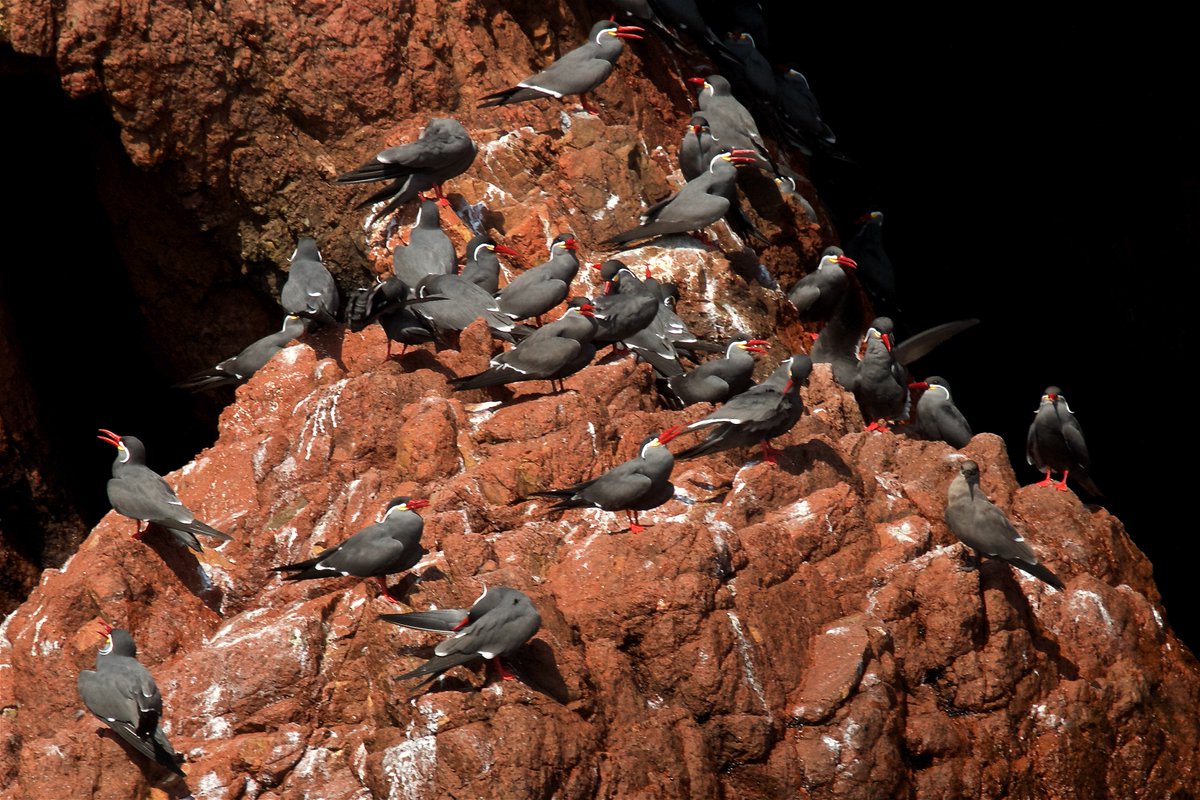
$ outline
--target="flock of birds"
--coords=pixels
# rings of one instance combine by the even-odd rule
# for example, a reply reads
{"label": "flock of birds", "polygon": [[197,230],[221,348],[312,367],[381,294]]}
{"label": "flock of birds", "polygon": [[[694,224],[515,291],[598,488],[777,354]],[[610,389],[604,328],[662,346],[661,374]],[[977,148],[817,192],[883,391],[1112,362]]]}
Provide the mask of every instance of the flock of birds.
{"label": "flock of birds", "polygon": [[[406,245],[394,248],[394,276],[350,294],[345,305],[313,239],[299,240],[279,299],[287,314],[281,329],[180,385],[193,391],[240,384],[311,326],[345,324],[352,332],[377,322],[387,334],[388,346],[443,342],[481,317],[496,338],[514,345],[492,359],[487,370],[451,381],[456,391],[538,380],[557,384],[591,364],[602,347],[626,351],[653,367],[662,401],[674,409],[701,402],[718,405],[710,414],[690,424],[674,426],[644,441],[637,456],[583,483],[530,495],[554,499],[551,511],[590,507],[627,514],[631,532],[644,531],[637,514],[665,504],[676,495],[671,476],[675,461],[759,445],[766,460],[775,462],[770,440],[789,432],[805,411],[799,393],[817,361],[830,363],[836,380],[854,394],[870,431],[905,422],[906,430],[962,448],[973,435],[942,377],[911,381],[906,366],[975,321],[948,323],[897,343],[891,318],[879,317],[864,326],[860,288],[878,305],[886,305],[895,285],[879,236],[882,214],[868,215],[844,250],[829,246],[814,269],[787,294],[804,320],[824,325],[810,354],[791,354],[761,383],[753,384],[754,355],[765,353],[767,341],[741,332],[721,345],[694,336],[676,312],[679,290],[614,258],[595,266],[605,284],[601,296],[568,298],[580,266],[577,239],[568,231],[554,238],[546,261],[499,287],[499,255],[516,255],[483,232],[469,241],[461,262],[440,221],[443,184],[468,170],[478,149],[459,121],[433,118],[416,141],[389,148],[336,180],[344,184],[388,182],[361,205],[379,205],[375,219],[416,200],[421,204]],[[751,112],[733,93],[730,80],[715,74],[695,79],[699,102],[679,149],[683,188],[647,209],[643,221],[605,242],[620,246],[653,239],[665,247],[679,244],[666,236],[697,232],[725,217],[733,228],[761,237],[739,208],[738,173],[768,171],[781,192],[815,221],[817,212],[796,191],[798,176],[776,161]],[[831,152],[835,139],[802,75],[793,68],[774,74],[745,27],[720,40],[700,17],[686,14],[689,2],[617,2],[617,6],[661,28],[676,45],[683,30],[729,65],[740,87],[770,112],[776,138],[808,152]],[[541,617],[528,596],[515,589],[494,585],[469,608],[381,615],[388,623],[443,635],[430,660],[399,678],[425,677],[420,686],[477,656],[494,661],[505,679],[512,677],[500,661],[537,633]],[[128,631],[103,623],[95,671],[81,672],[77,687],[87,707],[138,751],[182,777],[181,760],[161,730],[162,698]],[[384,597],[396,603],[385,577],[414,568],[426,552],[421,546],[423,498],[397,497],[389,502],[380,520],[314,557],[274,568],[290,581],[350,576],[377,580]],[[164,530],[185,547],[201,552],[200,536],[225,542],[232,538],[195,518],[163,478],[146,466],[143,443],[102,429],[100,438],[117,449],[107,494],[115,511],[136,521],[136,539],[147,522]],[[482,108],[576,94],[589,112],[586,96],[609,76],[626,40],[639,40],[645,29],[608,20],[596,22],[584,43],[515,86],[483,98]],[[951,531],[977,554],[1000,559],[1061,590],[1063,586],[979,487],[980,468],[966,459],[949,488],[945,520]],[[1028,459],[1063,491],[1069,473],[1094,495],[1082,431],[1060,391],[1053,386],[1044,393],[1027,438]],[[666,445],[694,432],[705,437],[674,455]],[[566,302],[565,312],[547,324],[532,324]],[[921,392],[909,424],[911,392]]]}

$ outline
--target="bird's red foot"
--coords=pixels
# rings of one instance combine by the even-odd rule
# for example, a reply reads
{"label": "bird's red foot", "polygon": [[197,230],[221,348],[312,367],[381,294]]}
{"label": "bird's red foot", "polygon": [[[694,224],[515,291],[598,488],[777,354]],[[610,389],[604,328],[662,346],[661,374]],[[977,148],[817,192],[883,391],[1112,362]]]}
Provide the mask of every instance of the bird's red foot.
{"label": "bird's red foot", "polygon": [[776,457],[782,455],[784,451],[773,448],[768,441],[763,441],[761,444],[761,449],[764,462],[771,465],[777,465]]}
{"label": "bird's red foot", "polygon": [[381,577],[376,577],[376,580],[381,590],[381,596],[397,605],[402,605],[401,601],[393,596],[389,592],[385,578]]}
{"label": "bird's red foot", "polygon": [[135,521],[135,533],[130,536],[130,539],[134,541],[140,541],[144,535],[149,529],[149,524],[143,529],[141,521]]}
{"label": "bird's red foot", "polygon": [[890,429],[885,422],[876,420],[871,423],[864,429],[867,431],[873,431],[890,432]]}
{"label": "bird's red foot", "polygon": [[580,93],[580,102],[583,109],[588,113],[594,116],[598,116],[600,112],[599,109],[592,105],[588,100],[586,94]]}
{"label": "bird's red foot", "polygon": [[1054,487],[1060,491],[1065,492],[1069,491],[1064,478],[1062,481],[1053,483]]}
{"label": "bird's red foot", "polygon": [[819,339],[819,333],[814,332],[810,332],[807,334],[814,342]]}
{"label": "bird's red foot", "polygon": [[1046,471],[1045,476],[1043,480],[1038,482],[1033,485],[1041,487],[1050,486],[1054,483],[1051,478],[1051,471]]}
{"label": "bird's red foot", "polygon": [[494,660],[498,670],[502,679],[507,681],[514,680],[518,677],[506,669],[498,656]]}
{"label": "bird's red foot", "polygon": [[644,532],[645,528],[646,527],[636,523],[630,523],[629,531],[633,533],[639,533]]}

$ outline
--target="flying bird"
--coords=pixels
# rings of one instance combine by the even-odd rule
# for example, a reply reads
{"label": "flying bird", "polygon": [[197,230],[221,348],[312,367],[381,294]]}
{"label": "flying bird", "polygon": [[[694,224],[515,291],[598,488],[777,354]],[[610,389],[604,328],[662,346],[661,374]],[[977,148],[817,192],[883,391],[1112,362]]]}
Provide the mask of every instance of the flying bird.
{"label": "flying bird", "polygon": [[442,186],[444,182],[465,172],[476,158],[477,148],[462,124],[451,118],[433,118],[415,142],[399,145],[384,150],[358,168],[338,176],[336,183],[347,184],[386,181],[392,182],[359,204],[359,208],[387,200],[387,205],[373,216],[378,218],[386,215],[404,203],[421,196],[425,191],[433,189],[439,199],[444,197]]}
{"label": "flying bird", "polygon": [[[1045,478],[1036,485],[1041,486],[1053,485],[1061,491],[1067,491],[1066,482],[1068,475],[1072,475],[1086,491],[1096,496],[1103,495],[1089,475],[1090,459],[1081,426],[1058,387],[1052,386],[1045,390],[1027,436],[1026,448],[1027,462],[1046,474]],[[1050,476],[1054,472],[1063,473],[1060,482],[1053,483]]]}
{"label": "flying bird", "polygon": [[281,330],[255,341],[236,355],[221,362],[214,367],[198,372],[174,386],[194,392],[222,386],[242,384],[292,341],[305,333],[309,321],[290,313],[285,319]]}
{"label": "flying bird", "polygon": [[947,525],[956,537],[978,554],[1002,560],[1024,571],[1061,591],[1065,586],[1057,576],[1041,563],[1025,540],[1014,528],[1004,513],[987,499],[980,486],[980,471],[977,462],[966,460],[961,463],[960,472],[949,485],[948,501],[944,516]]}
{"label": "flying bird", "polygon": [[131,538],[140,539],[144,533],[141,522],[155,524],[166,529],[181,543],[199,553],[203,549],[196,535],[202,535],[228,542],[232,537],[196,519],[194,514],[186,507],[162,477],[145,465],[145,447],[139,439],[133,436],[121,436],[101,428],[99,439],[116,447],[118,452],[112,467],[112,477],[107,484],[107,495],[115,511],[138,522],[137,531]]}
{"label": "flying bird", "polygon": [[516,651],[540,629],[541,617],[529,597],[518,590],[506,587],[488,587],[469,609],[439,609],[430,611],[380,615],[381,620],[404,627],[450,635],[435,647],[434,656],[421,666],[395,678],[399,680],[428,675],[418,686],[432,681],[451,668],[478,658],[494,660],[503,679],[508,680],[515,678],[503,665],[500,658]]}
{"label": "flying bird", "polygon": [[97,653],[95,671],[81,670],[77,679],[78,691],[88,710],[107,725],[119,736],[143,755],[181,777],[185,775],[180,766],[184,758],[175,751],[162,730],[163,701],[153,676],[136,658],[136,646],[129,632],[101,622],[100,634],[105,637],[103,645]]}
{"label": "flying bird", "polygon": [[426,552],[420,542],[423,530],[423,520],[415,511],[430,505],[427,499],[397,497],[390,501],[381,520],[357,532],[339,544],[326,550],[314,558],[273,568],[277,572],[292,572],[283,580],[305,580],[309,579],[352,576],[362,578],[375,578],[385,598],[399,605],[400,601],[389,593],[385,576],[408,570],[415,566]]}
{"label": "flying bird", "polygon": [[624,48],[623,39],[639,40],[644,29],[637,26],[624,26],[609,20],[602,20],[593,25],[586,42],[565,54],[542,71],[524,79],[514,87],[485,96],[477,108],[484,108],[511,104],[548,97],[560,98],[578,93],[582,105],[590,114],[599,112],[587,102],[586,93],[592,91],[608,78]]}

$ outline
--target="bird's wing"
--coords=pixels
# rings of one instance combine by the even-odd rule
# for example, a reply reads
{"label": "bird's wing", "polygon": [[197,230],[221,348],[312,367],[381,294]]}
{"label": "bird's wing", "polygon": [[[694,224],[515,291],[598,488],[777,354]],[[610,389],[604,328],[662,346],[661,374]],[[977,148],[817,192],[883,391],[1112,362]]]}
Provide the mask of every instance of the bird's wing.
{"label": "bird's wing", "polygon": [[759,385],[733,398],[704,418],[687,426],[688,431],[719,424],[743,425],[769,421],[773,419],[783,398],[783,394],[775,387]]}
{"label": "bird's wing", "polygon": [[1082,429],[1074,414],[1064,409],[1059,409],[1056,405],[1055,411],[1059,421],[1064,440],[1075,462],[1086,470],[1090,467],[1090,460],[1088,450],[1082,433]]}
{"label": "bird's wing", "polygon": [[441,633],[451,633],[469,617],[469,609],[434,609],[429,611],[379,615],[380,619],[389,623],[413,629]]}
{"label": "bird's wing", "polygon": [[540,618],[535,612],[531,615],[526,606],[505,604],[489,611],[473,623],[437,645],[435,655],[444,657],[459,654],[476,654],[489,658],[515,650],[536,632],[540,624]]}
{"label": "bird's wing", "polygon": [[601,508],[612,510],[620,510],[641,498],[651,487],[653,482],[651,478],[638,470],[643,459],[637,458],[613,469],[596,479],[582,494]]}
{"label": "bird's wing", "polygon": [[143,467],[128,471],[120,478],[111,479],[107,484],[109,498],[114,508],[124,515],[139,520],[172,520],[182,523],[191,523],[195,518],[165,481],[150,469]]}
{"label": "bird's wing", "polygon": [[909,365],[930,352],[939,345],[958,333],[978,324],[979,319],[966,319],[942,324],[921,332],[896,345],[893,350],[893,358],[902,365]]}
{"label": "bird's wing", "polygon": [[604,81],[613,70],[614,64],[606,60],[594,57],[595,47],[589,43],[569,52],[543,70],[521,81],[518,86],[546,92],[560,98],[564,95],[586,92],[594,88]]}

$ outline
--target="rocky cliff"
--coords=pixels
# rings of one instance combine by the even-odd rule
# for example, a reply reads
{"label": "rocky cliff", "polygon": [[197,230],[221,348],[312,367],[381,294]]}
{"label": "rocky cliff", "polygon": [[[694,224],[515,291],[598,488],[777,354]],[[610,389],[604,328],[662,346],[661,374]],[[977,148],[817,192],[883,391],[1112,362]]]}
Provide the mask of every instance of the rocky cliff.
{"label": "rocky cliff", "polygon": [[[531,383],[496,408],[476,410],[485,393],[452,394],[446,378],[482,369],[494,346],[478,324],[453,348],[428,348],[387,360],[382,331],[325,331],[287,349],[243,388],[221,417],[218,443],[168,478],[192,510],[236,540],[193,558],[156,533],[131,542],[132,523],[110,513],[63,568],[49,571],[0,631],[0,796],[272,798],[459,797],[1192,797],[1197,791],[1197,662],[1164,625],[1149,566],[1111,515],[1064,493],[1017,486],[1000,439],[982,433],[962,452],[984,466],[984,487],[1068,586],[1061,594],[996,562],[975,570],[940,520],[958,455],[946,445],[863,431],[855,402],[819,367],[803,394],[808,413],[786,438],[778,467],[729,453],[676,465],[677,499],[643,517],[654,526],[632,535],[615,514],[574,511],[547,517],[543,503],[512,504],[520,495],[581,480],[631,456],[642,438],[709,410],[663,411],[647,368],[625,360],[590,366],[556,396]],[[472,99],[514,81],[577,41],[598,10],[569,5],[418,2],[318,5],[7,3],[0,28],[18,51],[55,57],[69,93],[104,93],[134,164],[160,175],[197,225],[268,285],[299,235],[314,235],[346,287],[390,267],[382,226],[364,231],[355,193],[328,181],[388,144],[412,138],[432,114],[458,115],[482,147],[474,167],[450,187],[457,203],[485,203],[484,221],[533,265],[555,233],[570,226],[588,246],[628,224],[642,204],[671,189],[673,157],[687,109],[681,58],[655,41],[631,48],[597,96],[606,107],[598,120],[544,103],[476,113]],[[392,579],[411,608],[466,606],[488,585],[507,584],[530,594],[543,616],[542,630],[512,664],[524,680],[506,683],[482,666],[456,669],[424,694],[392,679],[427,658],[434,637],[398,630],[375,617],[396,610],[370,584],[350,579],[283,584],[268,568],[310,556],[374,520],[394,494],[428,497],[422,579]],[[74,679],[94,662],[97,617],[131,629],[165,696],[169,736],[188,761],[186,786],[132,756],[81,708]],[[773,336],[773,361],[805,341],[781,294],[746,282],[718,250],[635,250],[626,257],[684,285],[683,314],[715,337],[741,326]],[[785,286],[828,240],[776,202],[754,204],[775,244],[761,254]],[[159,331],[161,347],[190,352],[184,324]],[[468,232],[444,211],[459,243]],[[212,362],[194,353],[180,371]]]}

